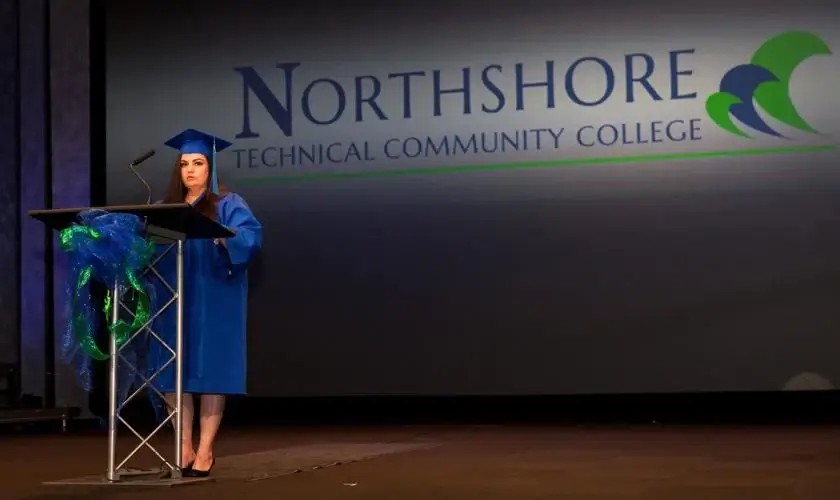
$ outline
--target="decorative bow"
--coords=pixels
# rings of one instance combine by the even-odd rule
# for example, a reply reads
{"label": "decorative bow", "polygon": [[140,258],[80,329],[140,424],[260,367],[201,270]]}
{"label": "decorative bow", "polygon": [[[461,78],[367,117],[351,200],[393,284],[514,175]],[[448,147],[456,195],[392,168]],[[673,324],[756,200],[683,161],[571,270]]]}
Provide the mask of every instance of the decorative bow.
{"label": "decorative bow", "polygon": [[109,289],[102,310],[106,318],[110,318],[113,307],[117,307],[119,297],[112,297],[115,284],[120,296],[130,290],[136,297],[132,324],[121,319],[114,323],[109,322],[109,331],[115,338],[118,349],[122,346],[149,321],[151,305],[149,295],[139,279],[139,274],[149,263],[154,253],[154,243],[145,239],[143,235],[144,227],[141,219],[133,214],[113,213],[101,210],[90,210],[79,214],[78,222],[60,232],[60,248],[69,256],[71,268],[70,301],[70,315],[66,331],[72,338],[61,339],[65,357],[75,344],[90,358],[101,361],[109,359],[109,354],[100,349],[95,340],[98,313],[93,306],[90,288],[92,279],[105,284]]}

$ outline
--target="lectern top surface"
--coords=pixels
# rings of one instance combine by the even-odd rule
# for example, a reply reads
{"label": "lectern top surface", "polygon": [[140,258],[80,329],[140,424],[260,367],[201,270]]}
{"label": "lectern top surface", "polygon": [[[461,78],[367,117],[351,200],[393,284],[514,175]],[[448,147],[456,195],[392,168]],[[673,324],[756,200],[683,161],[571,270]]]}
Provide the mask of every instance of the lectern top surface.
{"label": "lectern top surface", "polygon": [[45,209],[33,210],[29,211],[29,215],[36,218],[41,215],[69,213],[74,215],[89,210],[100,210],[114,212],[128,212],[143,211],[141,212],[162,210],[183,209],[191,206],[187,203],[162,203],[158,204],[139,204],[117,205],[94,207],[85,207],[67,208]]}
{"label": "lectern top surface", "polygon": [[186,239],[200,239],[227,238],[233,236],[233,232],[217,222],[206,217],[187,203],[169,203],[161,204],[115,205],[100,207],[67,208],[34,210],[29,212],[30,216],[43,222],[55,230],[61,230],[77,222],[78,215],[82,212],[90,210],[100,210],[121,213],[129,213],[145,218],[147,225],[155,226],[171,232],[181,234]]}

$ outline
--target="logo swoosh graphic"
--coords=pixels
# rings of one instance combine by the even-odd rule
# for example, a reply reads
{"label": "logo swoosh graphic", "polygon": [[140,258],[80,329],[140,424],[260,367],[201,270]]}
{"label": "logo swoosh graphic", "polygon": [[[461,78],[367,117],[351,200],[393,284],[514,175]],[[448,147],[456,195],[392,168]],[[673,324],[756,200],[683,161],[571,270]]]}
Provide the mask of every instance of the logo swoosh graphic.
{"label": "logo swoosh graphic", "polygon": [[830,55],[831,51],[825,42],[818,37],[810,33],[797,31],[782,34],[767,41],[758,49],[751,60],[752,64],[766,68],[777,78],[777,82],[769,82],[759,87],[754,95],[755,100],[761,108],[774,118],[787,125],[802,131],[817,133],[799,114],[791,101],[790,94],[790,80],[797,67],[808,58],[818,55]]}
{"label": "logo swoosh graphic", "polygon": [[789,31],[776,36],[766,41],[756,52],[749,63],[737,66],[729,70],[721,80],[720,92],[710,95],[706,102],[706,109],[710,119],[722,129],[739,136],[749,138],[733,121],[733,117],[742,124],[758,132],[777,137],[784,137],[765,122],[758,113],[758,107],[780,122],[804,132],[819,133],[799,115],[790,97],[790,81],[797,67],[805,60],[816,55],[830,55],[831,51],[825,42],[814,34],[802,31]]}
{"label": "logo swoosh graphic", "polygon": [[771,135],[780,136],[778,132],[774,131],[759,115],[752,97],[761,84],[777,81],[776,76],[768,70],[760,66],[748,64],[732,68],[723,78],[720,85],[721,92],[732,96],[739,101],[729,106],[729,113],[745,125],[755,130]]}
{"label": "logo swoosh graphic", "polygon": [[706,111],[712,121],[721,128],[731,133],[742,137],[749,138],[749,136],[738,128],[736,124],[731,119],[729,111],[732,106],[743,101],[728,93],[721,92],[710,95],[706,102]]}

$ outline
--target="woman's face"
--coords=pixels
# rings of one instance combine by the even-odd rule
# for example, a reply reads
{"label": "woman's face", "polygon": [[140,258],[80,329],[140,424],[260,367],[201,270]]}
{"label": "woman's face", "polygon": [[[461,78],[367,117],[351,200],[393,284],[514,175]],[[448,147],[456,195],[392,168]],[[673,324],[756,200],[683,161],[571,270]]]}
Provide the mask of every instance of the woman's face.
{"label": "woman's face", "polygon": [[198,190],[206,188],[209,174],[209,167],[207,159],[203,154],[197,153],[192,154],[183,154],[180,159],[181,175],[183,184],[190,190]]}

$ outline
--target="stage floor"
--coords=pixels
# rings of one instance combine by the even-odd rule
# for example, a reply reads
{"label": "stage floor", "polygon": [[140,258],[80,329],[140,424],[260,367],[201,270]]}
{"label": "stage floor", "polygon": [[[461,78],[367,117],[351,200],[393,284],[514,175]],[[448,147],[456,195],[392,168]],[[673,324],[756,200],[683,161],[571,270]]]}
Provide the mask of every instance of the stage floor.
{"label": "stage floor", "polygon": [[[0,436],[0,461],[3,499],[106,499],[153,498],[319,499],[330,498],[399,500],[492,499],[683,500],[773,499],[840,500],[840,427],[786,428],[691,428],[667,427],[625,428],[549,427],[435,427],[413,426],[397,428],[272,429],[268,428],[229,429],[220,437],[215,481],[170,488],[44,486],[43,482],[92,475],[104,470],[106,455],[105,433],[85,433],[45,436]],[[128,465],[136,467],[158,466],[160,461],[147,452]],[[124,436],[121,448],[124,453],[137,443]]]}

